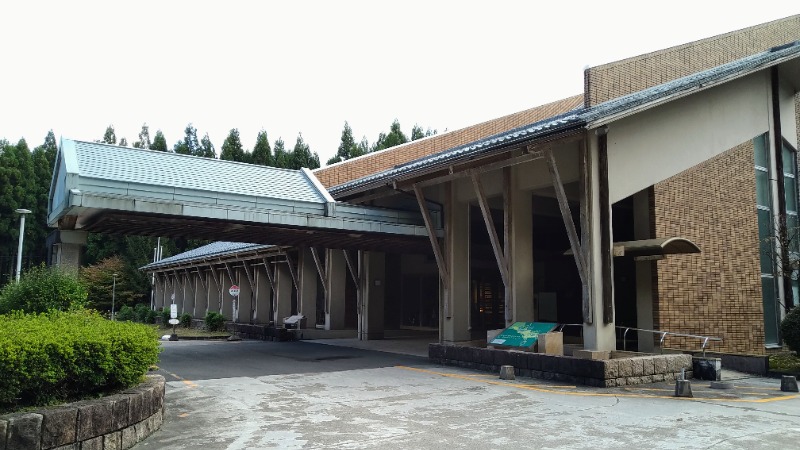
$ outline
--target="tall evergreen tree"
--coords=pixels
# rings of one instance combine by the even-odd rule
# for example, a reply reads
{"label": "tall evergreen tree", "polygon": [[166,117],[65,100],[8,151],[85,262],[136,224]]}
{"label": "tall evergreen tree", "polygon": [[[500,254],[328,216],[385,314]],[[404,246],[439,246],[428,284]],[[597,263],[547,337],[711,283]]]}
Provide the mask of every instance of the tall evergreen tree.
{"label": "tall evergreen tree", "polygon": [[210,158],[216,158],[216,153],[215,148],[210,139],[207,132],[201,140],[200,145],[200,153],[197,155],[200,156]]}
{"label": "tall evergreen tree", "polygon": [[117,142],[115,131],[113,125],[109,125],[106,129],[103,138],[101,142],[108,144],[116,144]]}
{"label": "tall evergreen tree", "polygon": [[197,131],[190,122],[185,129],[185,135],[182,141],[178,141],[174,146],[172,150],[176,153],[192,155],[198,155],[200,152],[200,145],[197,136]]}
{"label": "tall evergreen tree", "polygon": [[274,165],[273,157],[266,131],[262,129],[258,134],[256,142],[251,155],[251,161],[253,164],[269,166]]}
{"label": "tall evergreen tree", "polygon": [[412,127],[411,140],[413,141],[419,139],[420,139],[426,136],[422,128],[417,124],[416,124]]}
{"label": "tall evergreen tree", "polygon": [[290,168],[298,170],[302,168],[315,169],[320,167],[319,157],[316,152],[311,152],[309,145],[305,143],[302,137],[302,133],[299,133],[293,150],[291,155],[290,164]]}
{"label": "tall evergreen tree", "polygon": [[290,157],[289,153],[285,149],[285,144],[282,138],[278,138],[275,142],[274,147],[274,166],[282,168],[290,168]]}
{"label": "tall evergreen tree", "polygon": [[123,136],[120,140],[118,145],[120,146],[127,147],[128,145],[127,139],[124,137]]}
{"label": "tall evergreen tree", "polygon": [[[19,208],[29,209],[34,212],[34,216],[43,214],[38,209],[35,169],[29,149],[25,140],[21,138],[15,146],[4,140],[0,140],[0,285],[11,279],[16,265],[17,244],[19,235],[19,218],[15,210]],[[33,239],[25,239],[23,253],[24,267],[28,267],[31,262],[31,255],[32,249],[36,248],[36,253],[40,251]],[[27,219],[31,221],[31,227],[26,228],[26,236],[35,235],[35,225],[38,221],[29,216]]]}
{"label": "tall evergreen tree", "polygon": [[232,161],[246,162],[246,155],[240,140],[238,129],[234,128],[231,130],[223,143],[221,148],[220,159]]}
{"label": "tall evergreen tree", "polygon": [[161,130],[157,130],[156,134],[151,145],[148,147],[153,150],[164,151],[164,152],[168,151],[167,142]]}
{"label": "tall evergreen tree", "polygon": [[133,147],[138,148],[147,149],[151,148],[151,144],[152,145],[149,133],[149,126],[145,123],[144,123],[140,132],[138,136],[138,141],[134,142]]}

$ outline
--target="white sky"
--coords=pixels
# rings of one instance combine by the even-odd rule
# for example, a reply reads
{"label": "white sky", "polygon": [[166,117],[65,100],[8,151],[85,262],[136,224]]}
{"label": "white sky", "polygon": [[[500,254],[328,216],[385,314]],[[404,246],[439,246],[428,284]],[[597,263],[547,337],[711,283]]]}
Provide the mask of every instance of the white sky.
{"label": "white sky", "polygon": [[191,121],[201,137],[207,132],[218,151],[230,128],[238,128],[245,148],[252,148],[258,131],[265,128],[272,144],[280,136],[291,149],[299,131],[323,163],[336,152],[345,119],[350,123],[357,141],[365,135],[371,142],[397,118],[407,135],[415,123],[427,128],[452,130],[583,92],[583,66],[601,64],[799,13],[800,3],[793,1],[747,2],[717,1],[478,1],[180,1],[4,1],[0,6],[0,137],[13,142],[24,136],[31,148],[41,143],[50,128],[57,136],[88,140],[100,139],[109,123],[132,145],[144,121],[150,125],[151,137],[161,128],[171,149]]}

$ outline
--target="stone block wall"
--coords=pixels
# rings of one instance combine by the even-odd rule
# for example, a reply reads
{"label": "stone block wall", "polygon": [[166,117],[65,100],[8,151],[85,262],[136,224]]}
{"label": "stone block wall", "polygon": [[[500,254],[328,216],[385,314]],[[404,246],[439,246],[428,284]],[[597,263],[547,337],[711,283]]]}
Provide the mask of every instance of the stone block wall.
{"label": "stone block wall", "polygon": [[429,347],[429,359],[436,363],[495,373],[499,373],[501,365],[513,365],[518,376],[560,381],[598,387],[609,387],[633,385],[675,380],[679,378],[682,371],[687,379],[693,376],[692,356],[684,354],[654,355],[631,356],[627,355],[606,360],[595,360],[576,358],[568,356],[556,356],[518,351],[436,344],[431,343]]}
{"label": "stone block wall", "polygon": [[[681,333],[723,337],[723,343],[711,343],[709,349],[720,353],[764,354],[765,338],[761,289],[758,227],[756,208],[753,144],[749,141],[653,186],[655,236],[680,236],[691,240],[700,246],[701,254],[673,255],[658,262],[653,305],[655,329]],[[699,340],[668,337],[665,346],[685,350],[698,350]]]}
{"label": "stone block wall", "polygon": [[161,375],[148,375],[147,380],[138,386],[117,394],[97,399],[82,401],[60,406],[0,416],[0,450],[46,450],[50,449],[95,450],[128,449],[160,428],[163,420],[164,406],[165,380]]}

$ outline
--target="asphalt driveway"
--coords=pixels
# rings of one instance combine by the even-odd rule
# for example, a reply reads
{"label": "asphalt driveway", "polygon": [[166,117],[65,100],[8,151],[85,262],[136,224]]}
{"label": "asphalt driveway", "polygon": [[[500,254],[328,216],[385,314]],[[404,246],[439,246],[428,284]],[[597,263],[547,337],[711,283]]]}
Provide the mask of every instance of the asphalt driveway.
{"label": "asphalt driveway", "polygon": [[669,385],[652,385],[629,389],[598,389],[527,379],[503,381],[491,374],[435,365],[423,358],[304,342],[241,342],[181,341],[164,343],[160,367],[167,380],[166,416],[163,428],[135,447],[140,449],[345,448],[720,448],[796,448],[800,427],[800,397],[779,392],[779,380],[752,378],[737,381],[736,393],[719,392],[698,381],[693,384],[697,399],[671,398]]}

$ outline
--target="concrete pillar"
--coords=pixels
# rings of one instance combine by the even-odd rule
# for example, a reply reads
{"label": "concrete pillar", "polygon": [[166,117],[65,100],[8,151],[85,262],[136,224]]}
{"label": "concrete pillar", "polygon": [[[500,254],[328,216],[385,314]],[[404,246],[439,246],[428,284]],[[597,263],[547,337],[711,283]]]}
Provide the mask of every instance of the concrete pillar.
{"label": "concrete pillar", "polygon": [[[238,306],[238,312],[237,321],[240,323],[246,323],[248,324],[253,322],[253,311],[255,290],[251,285],[244,268],[238,268],[235,272],[238,277],[240,292],[237,300]],[[243,264],[252,264],[249,262],[244,260]]]}
{"label": "concrete pillar", "polygon": [[384,311],[385,289],[385,254],[381,252],[359,252],[361,257],[359,263],[362,267],[361,273],[362,307],[359,313],[359,339],[364,340],[384,339]]}
{"label": "concrete pillar", "polygon": [[[635,261],[637,328],[654,330],[653,306],[652,273],[653,261]],[[633,195],[634,239],[639,240],[651,238],[650,225],[650,212],[649,189],[645,189]],[[638,331],[638,351],[643,352],[654,352],[654,333]]]}
{"label": "concrete pillar", "polygon": [[530,322],[534,321],[534,277],[532,211],[532,197],[530,191],[522,191],[518,189],[520,173],[520,166],[516,166],[512,172],[510,183],[511,191],[509,202],[510,212],[509,242],[504,246],[509,256],[510,268],[512,313],[512,322],[521,321]]}
{"label": "concrete pillar", "polygon": [[209,290],[208,305],[207,309],[208,311],[220,313],[222,310],[222,291],[224,283],[224,279],[222,278],[224,274],[213,266],[209,266],[209,278],[208,276]]}
{"label": "concrete pillar", "polygon": [[442,307],[440,336],[442,341],[447,342],[467,341],[471,339],[469,316],[470,304],[470,232],[469,227],[470,219],[468,202],[457,199],[456,189],[472,189],[471,185],[464,185],[465,179],[447,183],[444,189],[445,238],[444,255],[448,271],[448,278],[449,290],[441,289],[440,295],[442,299],[448,298],[448,307],[446,312]]}
{"label": "concrete pillar", "polygon": [[300,290],[298,294],[299,312],[306,317],[306,328],[315,328],[316,324],[317,304],[317,281],[319,277],[310,248],[302,248],[299,252],[299,260],[298,281]]}
{"label": "concrete pillar", "polygon": [[153,306],[154,310],[158,310],[162,307],[163,291],[164,288],[160,276],[156,276],[152,288],[154,292],[153,297]]}
{"label": "concrete pillar", "polygon": [[173,301],[171,302],[177,305],[178,316],[184,312],[184,302],[186,293],[185,284],[186,280],[182,273],[178,272],[172,272],[171,275],[175,284],[174,293],[175,296]]}
{"label": "concrete pillar", "polygon": [[[584,346],[585,350],[602,351],[616,350],[615,324],[613,318],[613,266],[608,256],[613,253],[613,235],[611,227],[611,207],[609,203],[602,204],[601,198],[604,194],[601,189],[605,190],[607,199],[607,167],[601,167],[605,157],[600,154],[607,149],[600,149],[607,136],[590,133],[588,137],[588,160],[587,175],[589,179],[587,185],[590,194],[589,205],[589,213],[587,217],[588,239],[588,255],[589,299],[592,311],[592,324],[583,324]],[[606,321],[604,317],[604,299],[607,295],[611,308],[611,321]],[[607,224],[601,219],[602,213],[601,208],[607,209]],[[608,243],[608,248],[604,250],[604,242]],[[605,240],[602,234],[606,234]]]}
{"label": "concrete pillar", "polygon": [[271,321],[270,320],[272,295],[272,288],[266,273],[267,268],[263,265],[253,266],[254,277],[256,278],[256,289],[255,312],[254,322],[260,324],[265,324]]}
{"label": "concrete pillar", "polygon": [[345,291],[348,274],[343,252],[339,249],[328,249],[325,263],[327,276],[327,296],[326,300],[328,307],[328,311],[326,315],[325,326],[325,330],[340,330],[345,328]]}
{"label": "concrete pillar", "polygon": [[283,326],[283,319],[292,315],[291,306],[291,302],[292,292],[294,288],[290,271],[286,263],[280,263],[276,265],[275,279],[277,291],[276,300],[276,308],[274,312],[274,321],[276,326]]}
{"label": "concrete pillar", "polygon": [[50,253],[54,255],[53,264],[59,267],[68,267],[77,269],[81,266],[83,251],[87,243],[88,233],[84,231],[64,230],[58,230],[58,233],[53,244],[54,250]]}

